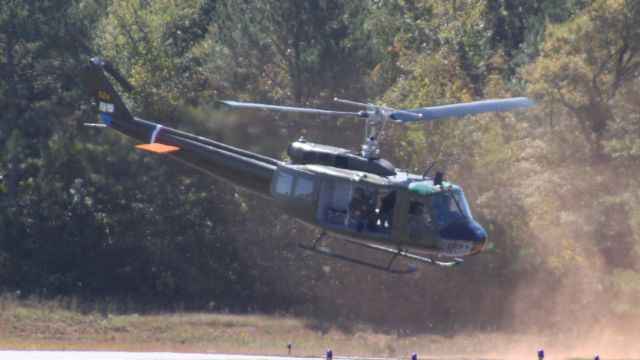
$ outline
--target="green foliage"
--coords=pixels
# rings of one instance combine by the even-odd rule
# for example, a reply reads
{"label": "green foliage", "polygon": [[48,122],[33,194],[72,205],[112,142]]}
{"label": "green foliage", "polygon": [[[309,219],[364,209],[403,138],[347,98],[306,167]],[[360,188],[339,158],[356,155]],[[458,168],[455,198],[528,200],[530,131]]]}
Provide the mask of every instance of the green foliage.
{"label": "green foliage", "polygon": [[640,20],[640,4],[633,1],[602,1],[595,2],[569,21],[549,27],[546,35],[547,39],[542,47],[542,56],[528,70],[532,93],[552,104],[558,104],[572,112],[577,119],[581,132],[596,154],[605,155],[602,142],[608,125],[616,120],[611,102],[618,94],[621,88],[637,79],[640,74],[640,37],[637,30],[637,25]]}
{"label": "green foliage", "polygon": [[144,1],[114,1],[107,10],[108,15],[101,19],[98,27],[95,48],[100,49],[101,55],[115,62],[120,70],[136,89],[132,98],[133,109],[145,116],[175,118],[178,107],[185,102],[196,102],[200,97],[206,80],[193,64],[192,48],[205,36],[209,22],[208,9],[211,6],[204,1],[195,1],[187,3],[176,1],[149,3]]}
{"label": "green foliage", "polygon": [[[549,318],[548,326],[558,326],[568,319],[585,322],[611,314],[637,320],[637,274],[640,264],[639,128],[639,2],[610,0],[584,1],[479,0],[467,1],[224,1],[159,1],[62,1],[0,1],[0,176],[0,290],[47,296],[67,296],[159,307],[288,312],[346,321],[364,319],[374,324],[447,332],[463,328],[518,326],[518,319]],[[301,134],[316,141],[345,146],[358,144],[361,128],[348,120],[300,120],[291,116],[266,113],[218,111],[211,103],[222,98],[325,107],[334,96],[363,101],[375,100],[400,109],[526,94],[538,100],[538,108],[527,112],[492,114],[434,123],[390,127],[384,141],[385,155],[401,167],[420,172],[431,160],[464,187],[477,219],[490,231],[491,250],[454,271],[427,270],[404,280],[301,254],[295,246],[314,237],[313,231],[272,213],[270,204],[162,157],[134,152],[130,141],[112,133],[81,127],[81,122],[93,122],[78,75],[89,54],[79,55],[65,30],[70,27],[87,39],[137,87],[125,100],[137,115],[280,158],[287,142]],[[598,305],[603,294],[611,294],[608,308]],[[541,304],[539,292],[550,298]]]}
{"label": "green foliage", "polygon": [[304,1],[224,1],[217,3],[213,13],[213,20],[205,41],[201,46],[199,55],[207,70],[212,82],[222,94],[240,94],[241,99],[251,96],[252,100],[290,102],[301,105],[332,96],[360,90],[353,81],[367,69],[357,66],[367,60],[357,55],[364,44],[345,44],[351,31],[349,21],[353,21],[354,6],[338,0]]}
{"label": "green foliage", "polygon": [[[77,296],[88,299],[99,297],[115,298],[117,302],[133,301],[154,306],[202,307],[213,303],[215,308],[243,309],[247,304],[240,300],[250,287],[239,288],[235,282],[242,283],[245,276],[236,250],[227,234],[213,224],[232,221],[219,215],[224,207],[212,208],[224,195],[209,187],[209,180],[184,168],[185,178],[172,176],[168,167],[156,167],[151,159],[132,154],[132,144],[117,137],[112,137],[81,127],[81,121],[95,121],[93,116],[80,106],[87,98],[78,75],[86,58],[79,62],[76,48],[60,40],[69,37],[63,24],[54,19],[67,19],[71,24],[74,16],[82,17],[95,11],[97,6],[90,2],[47,3],[39,2],[9,8],[8,16],[3,18],[4,76],[8,80],[0,104],[9,116],[2,121],[2,167],[6,171],[3,175],[2,190],[0,278],[3,289],[18,290],[24,295],[33,293],[44,296]],[[173,91],[168,87],[159,98],[154,91],[143,92],[150,103],[176,101],[167,95]],[[146,78],[136,78],[142,88],[150,89],[144,82]],[[164,65],[149,62],[153,72]],[[190,207],[200,203],[198,210]],[[25,32],[20,26],[30,26]]]}

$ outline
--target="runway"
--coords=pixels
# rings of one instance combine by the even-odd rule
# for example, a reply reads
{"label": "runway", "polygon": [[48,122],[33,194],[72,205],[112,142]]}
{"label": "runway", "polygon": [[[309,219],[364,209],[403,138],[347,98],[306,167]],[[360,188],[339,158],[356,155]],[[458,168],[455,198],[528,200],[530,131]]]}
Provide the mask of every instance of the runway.
{"label": "runway", "polygon": [[3,360],[324,360],[324,358],[304,357],[255,356],[251,355],[212,354],[198,353],[153,352],[151,352],[82,351],[0,351],[0,359]]}
{"label": "runway", "polygon": [[[98,351],[0,351],[0,360],[325,360],[324,357],[300,357],[278,356],[240,355],[226,354],[186,353],[164,352],[120,352]],[[337,357],[333,358],[337,360],[403,360],[401,359],[381,358]],[[433,360],[437,359],[458,360],[488,360],[490,359],[466,358],[446,358],[420,357],[419,360]]]}

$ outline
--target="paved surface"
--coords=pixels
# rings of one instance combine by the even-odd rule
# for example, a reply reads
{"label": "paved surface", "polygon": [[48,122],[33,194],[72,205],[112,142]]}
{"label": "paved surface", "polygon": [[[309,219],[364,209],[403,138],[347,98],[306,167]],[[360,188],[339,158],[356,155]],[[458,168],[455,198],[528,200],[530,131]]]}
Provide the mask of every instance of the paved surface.
{"label": "paved surface", "polygon": [[[314,357],[297,357],[275,356],[241,355],[221,354],[187,353],[157,352],[115,352],[83,351],[0,351],[0,360],[325,360],[324,358]],[[378,360],[399,360],[397,359],[365,358],[344,357],[336,357],[335,360],[353,360],[357,359]],[[421,360],[432,359],[436,359],[431,357],[420,357]],[[466,360],[474,360],[476,359],[464,358]]]}
{"label": "paved surface", "polygon": [[198,360],[304,360],[321,360],[321,358],[307,358],[285,357],[261,356],[214,354],[192,353],[152,352],[131,352],[75,351],[0,351],[0,359],[5,360],[92,360]]}

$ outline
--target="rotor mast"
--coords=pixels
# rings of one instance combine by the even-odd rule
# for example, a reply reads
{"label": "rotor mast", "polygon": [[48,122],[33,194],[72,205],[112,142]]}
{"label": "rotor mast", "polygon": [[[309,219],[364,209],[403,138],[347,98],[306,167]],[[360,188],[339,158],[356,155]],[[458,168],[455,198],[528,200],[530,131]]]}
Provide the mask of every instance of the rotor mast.
{"label": "rotor mast", "polygon": [[336,102],[349,105],[357,106],[366,108],[366,111],[360,111],[359,116],[365,119],[365,128],[364,139],[361,148],[361,155],[369,160],[379,158],[380,152],[378,145],[379,139],[384,129],[386,124],[391,118],[391,114],[396,111],[396,110],[375,105],[368,103],[362,103],[344,99],[334,98],[333,100]]}
{"label": "rotor mast", "polygon": [[360,111],[358,114],[366,120],[365,127],[365,135],[363,143],[361,146],[361,155],[369,160],[375,159],[380,157],[380,151],[378,147],[379,140],[386,126],[389,121],[395,121],[394,114],[401,114],[418,120],[422,119],[422,114],[394,109],[369,103],[362,103],[344,99],[334,98],[333,100],[336,102],[349,105],[364,107],[367,111]]}

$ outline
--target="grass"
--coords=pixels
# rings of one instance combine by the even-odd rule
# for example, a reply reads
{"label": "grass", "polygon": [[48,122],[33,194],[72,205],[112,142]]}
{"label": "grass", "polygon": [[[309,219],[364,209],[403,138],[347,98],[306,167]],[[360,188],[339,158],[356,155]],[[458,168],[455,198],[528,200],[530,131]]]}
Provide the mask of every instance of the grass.
{"label": "grass", "polygon": [[390,349],[385,343],[391,337],[372,334],[347,335],[337,330],[322,331],[314,330],[306,320],[287,317],[272,317],[257,315],[240,315],[197,313],[146,315],[103,315],[97,312],[85,314],[65,309],[60,303],[30,300],[0,299],[0,349],[63,350],[85,350],[89,349],[147,351],[227,352],[235,353],[287,355],[287,342],[292,342],[294,355],[322,355],[329,346],[345,354],[355,355],[359,353],[376,354],[388,353]]}
{"label": "grass", "polygon": [[287,355],[287,342],[293,343],[293,355],[323,357],[327,348],[332,348],[336,356],[389,357],[409,358],[412,351],[418,352],[422,358],[429,356],[481,356],[487,358],[535,359],[536,337],[513,334],[485,333],[461,334],[454,337],[446,337],[435,335],[400,336],[375,332],[365,325],[358,325],[353,332],[347,333],[331,327],[320,329],[308,320],[283,316],[273,317],[258,315],[239,315],[200,313],[189,313],[146,315],[106,315],[95,312],[83,313],[69,310],[59,302],[35,301],[20,301],[13,299],[0,298],[0,349],[51,350],[169,351],[250,354]]}

